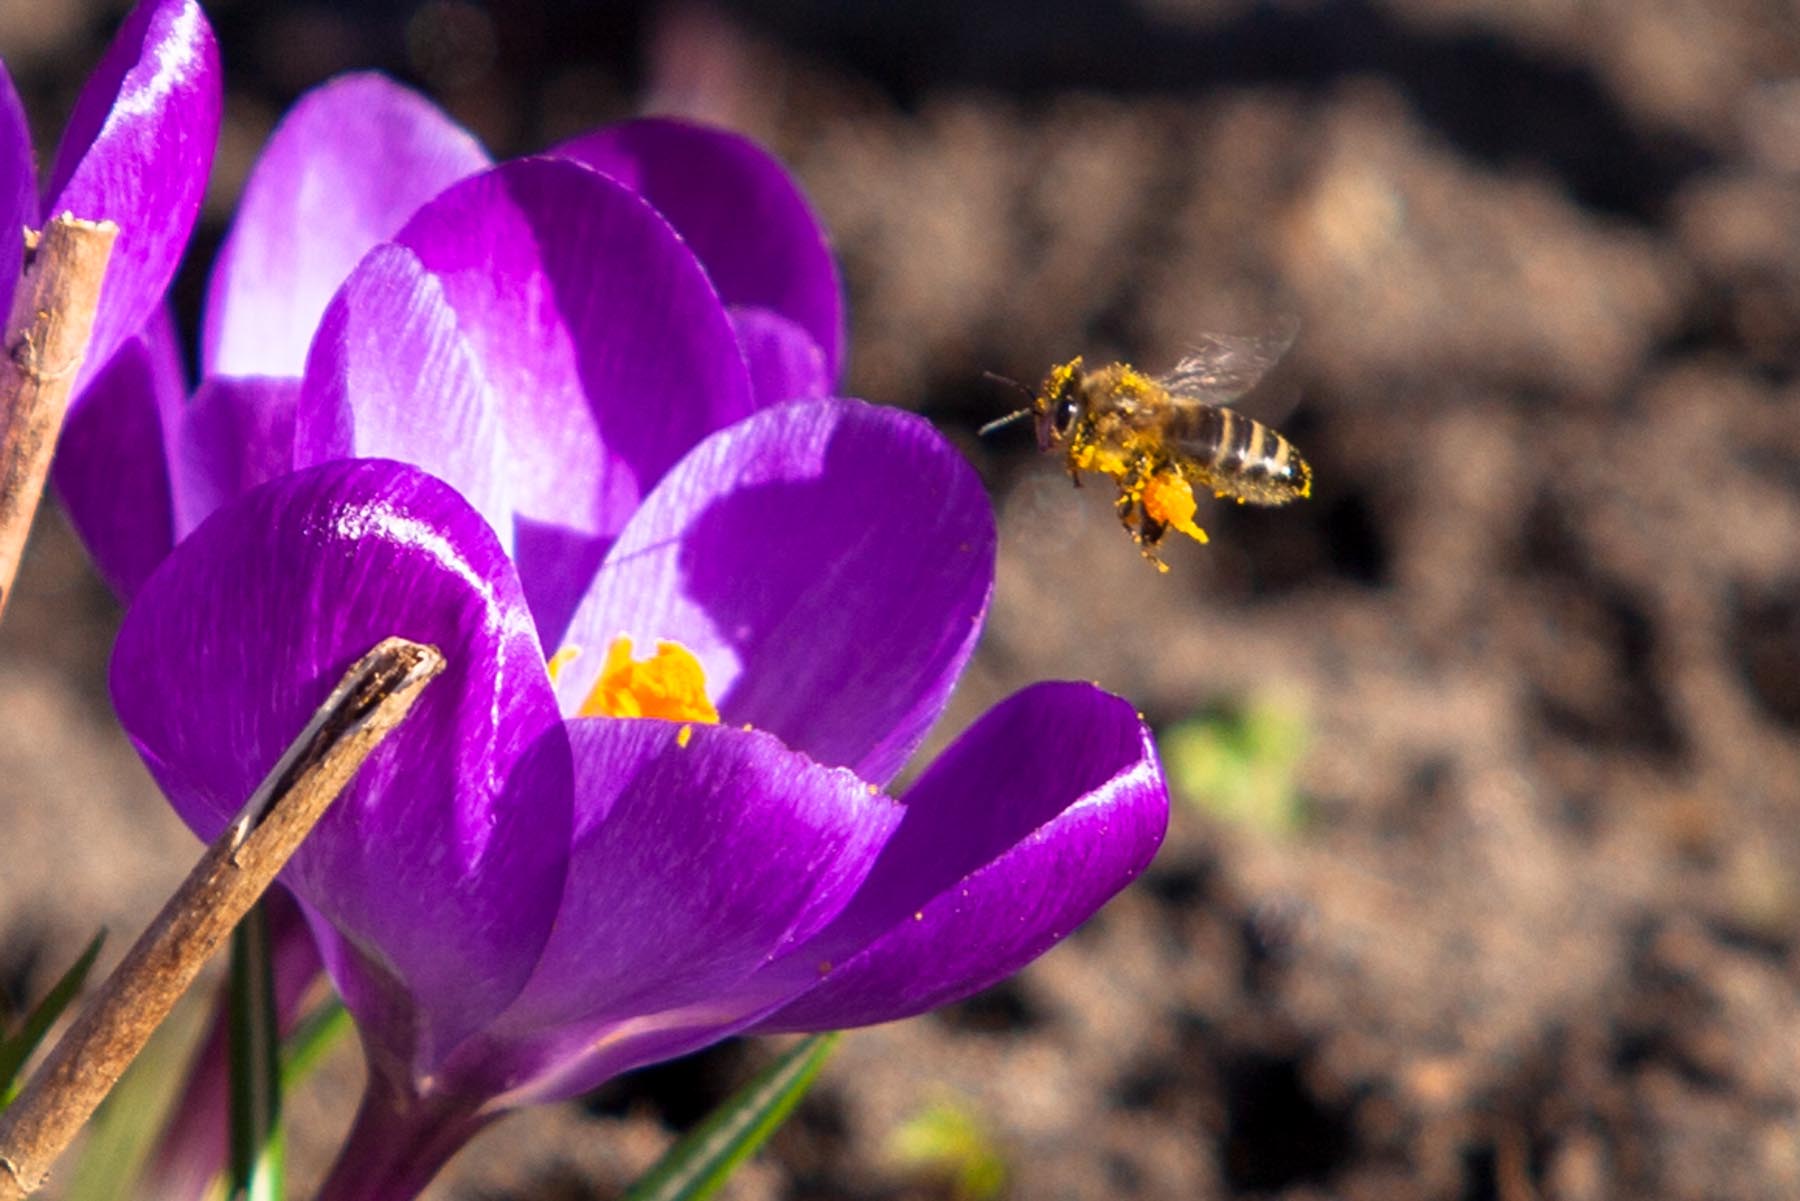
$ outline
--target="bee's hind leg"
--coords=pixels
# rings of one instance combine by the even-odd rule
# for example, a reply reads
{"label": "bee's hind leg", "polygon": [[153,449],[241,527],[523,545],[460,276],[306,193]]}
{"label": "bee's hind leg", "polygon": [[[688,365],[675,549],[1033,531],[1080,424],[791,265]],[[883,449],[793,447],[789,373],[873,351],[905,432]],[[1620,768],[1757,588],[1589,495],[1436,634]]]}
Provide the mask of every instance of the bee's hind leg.
{"label": "bee's hind leg", "polygon": [[1132,458],[1128,466],[1114,478],[1119,490],[1119,495],[1115,502],[1115,510],[1121,522],[1136,540],[1141,541],[1142,522],[1138,518],[1143,513],[1142,502],[1144,485],[1149,473],[1148,459],[1140,453]]}
{"label": "bee's hind leg", "polygon": [[1158,554],[1158,547],[1169,527],[1163,522],[1151,517],[1148,513],[1143,513],[1133,536],[1140,545],[1143,555],[1163,573],[1169,570]]}
{"label": "bee's hind leg", "polygon": [[1124,527],[1140,547],[1144,557],[1165,573],[1168,569],[1156,551],[1168,528],[1166,523],[1151,516],[1143,504],[1143,486],[1148,473],[1146,461],[1140,460],[1119,481],[1120,493],[1115,502],[1115,511]]}
{"label": "bee's hind leg", "polygon": [[1141,496],[1136,490],[1122,490],[1115,502],[1115,511],[1123,528],[1142,549],[1146,557],[1160,564],[1154,548],[1165,532],[1166,526],[1150,516],[1144,509]]}
{"label": "bee's hind leg", "polygon": [[1115,502],[1115,512],[1124,528],[1136,537],[1137,517],[1140,505],[1140,498],[1131,491],[1122,488]]}

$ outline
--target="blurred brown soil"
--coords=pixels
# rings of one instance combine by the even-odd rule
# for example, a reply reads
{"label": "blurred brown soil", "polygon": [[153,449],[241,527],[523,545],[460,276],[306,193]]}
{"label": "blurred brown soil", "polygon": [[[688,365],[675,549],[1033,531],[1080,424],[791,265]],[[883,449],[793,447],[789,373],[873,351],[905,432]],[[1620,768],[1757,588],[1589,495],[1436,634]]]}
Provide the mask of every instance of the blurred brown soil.
{"label": "blurred brown soil", "polygon": [[[991,481],[1001,520],[1000,578],[986,639],[934,747],[1011,689],[1042,677],[1091,678],[1130,697],[1161,727],[1267,695],[1305,716],[1304,821],[1290,830],[1236,822],[1183,795],[1167,847],[1146,878],[1015,982],[937,1016],[852,1035],[797,1119],[732,1187],[738,1198],[950,1198],[954,1186],[894,1158],[892,1132],[942,1103],[984,1128],[1018,1198],[1770,1199],[1800,1196],[1800,143],[1800,15],[1786,2],[1398,0],[1352,4],[1165,1],[1133,8],[1055,2],[1033,18],[1005,6],[748,6],[741,20],[688,8],[635,27],[652,63],[641,81],[557,55],[558,9],[506,37],[487,73],[442,89],[453,108],[510,150],[619,112],[633,82],[661,103],[746,128],[791,162],[834,232],[852,298],[851,393],[928,412]],[[101,664],[116,616],[52,522],[0,641],[0,773],[9,836],[0,881],[0,984],[10,1000],[39,987],[98,919],[129,931],[187,845],[107,721]],[[1246,407],[1288,432],[1316,467],[1317,497],[1286,511],[1203,508],[1213,544],[1172,546],[1168,577],[1148,570],[1093,487],[1077,492],[1017,434],[978,443],[972,430],[1005,406],[983,369],[1030,379],[1074,352],[1164,367],[1201,331],[1254,331],[1287,314],[1302,319],[1297,348]],[[502,1123],[453,1166],[435,1197],[607,1197],[770,1051],[737,1045],[614,1084],[590,1103]],[[221,172],[240,172],[286,79],[251,55],[238,70],[273,78]]]}

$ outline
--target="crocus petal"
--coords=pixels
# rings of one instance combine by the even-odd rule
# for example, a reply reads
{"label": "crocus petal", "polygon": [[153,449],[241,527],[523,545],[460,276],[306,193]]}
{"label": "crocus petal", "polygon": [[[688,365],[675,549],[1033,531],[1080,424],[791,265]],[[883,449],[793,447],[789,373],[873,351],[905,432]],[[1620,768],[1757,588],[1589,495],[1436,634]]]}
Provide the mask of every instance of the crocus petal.
{"label": "crocus petal", "polygon": [[496,1044],[515,1044],[507,1061],[515,1075],[530,1076],[537,1064],[559,1064],[563,1096],[591,1083],[571,1076],[579,1061],[606,1062],[602,1076],[620,1070],[606,1054],[621,1022],[633,1033],[663,1016],[702,1005],[720,1027],[767,1008],[767,1001],[732,990],[782,947],[816,933],[849,900],[900,817],[900,807],[845,770],[822,767],[764,734],[713,725],[680,726],[659,720],[580,719],[568,726],[576,762],[576,830],[564,902],[537,970],[515,1004],[489,1030]]}
{"label": "crocus petal", "polygon": [[380,457],[407,460],[451,484],[492,524],[505,545],[513,537],[508,472],[509,453],[497,406],[437,277],[429,273],[411,250],[392,243],[379,246],[366,256],[327,307],[310,354],[295,426],[294,465],[303,466],[349,457]]}
{"label": "crocus petal", "polygon": [[622,632],[648,647],[660,639],[677,639],[700,657],[723,720],[764,729],[823,763],[851,767],[865,779],[884,781],[899,769],[937,715],[973,647],[992,585],[995,535],[986,495],[969,465],[922,418],[849,400],[801,401],[763,411],[703,442],[649,497],[614,546],[570,627],[566,642],[585,651],[560,674],[557,691],[567,712],[574,712],[591,688],[607,645]]}
{"label": "crocus petal", "polygon": [[806,330],[825,355],[828,379],[835,380],[842,359],[844,317],[841,290],[824,230],[781,163],[749,139],[728,131],[665,118],[649,118],[607,127],[560,145],[552,153],[592,165],[638,191],[670,221],[698,256],[727,304],[764,307],[793,321]]}
{"label": "crocus petal", "polygon": [[360,459],[281,476],[222,509],[179,545],[141,590],[120,631],[111,672],[112,696],[122,724],[179,814],[205,839],[219,833],[351,663],[385,636],[400,635],[440,647],[449,665],[361,770],[282,874],[325,937],[320,950],[371,1045],[419,1070],[502,1008],[529,975],[561,894],[570,826],[569,759],[537,641],[510,565],[487,525],[449,486],[397,463]]}
{"label": "crocus petal", "polygon": [[426,98],[378,74],[350,74],[331,81],[302,96],[274,131],[245,186],[234,227],[220,250],[209,285],[203,336],[205,374],[300,376],[312,334],[329,299],[365,252],[393,236],[420,206],[448,186],[491,165],[483,147]]}
{"label": "crocus petal", "polygon": [[819,345],[800,325],[770,310],[740,305],[729,312],[748,367],[758,406],[763,407],[794,399],[822,397],[829,392],[832,378]]}
{"label": "crocus petal", "polygon": [[23,259],[23,231],[38,226],[35,168],[29,128],[22,106],[8,72],[0,62],[0,313],[10,313],[12,295],[21,272]]}
{"label": "crocus petal", "polygon": [[172,451],[170,461],[177,539],[183,538],[216,510],[251,489],[293,469],[294,412],[300,382],[292,379],[218,377],[204,381],[171,429]]}
{"label": "crocus petal", "polygon": [[[728,319],[702,268],[674,231],[637,195],[588,168],[562,160],[526,158],[456,184],[419,211],[396,238],[436,277],[495,402],[505,435],[509,495],[517,519],[609,540],[650,487],[703,436],[738,420],[754,408],[748,376]],[[515,557],[540,622],[561,622],[585,588],[597,557],[586,544],[547,563],[521,545]]]}
{"label": "crocus petal", "polygon": [[1085,684],[1047,683],[1027,688],[990,711],[937,760],[906,796],[906,817],[859,894],[832,926],[771,971],[804,973],[823,960],[836,965],[818,987],[756,1025],[761,1032],[833,1029],[899,1019],[959,999],[1012,973],[1064,937],[1148,865],[1166,830],[1169,799],[1149,732],[1127,702]]}
{"label": "crocus petal", "polygon": [[67,513],[102,577],[121,599],[130,599],[174,545],[173,506],[166,449],[171,421],[178,421],[186,390],[172,316],[159,308],[140,334],[127,341],[82,393],[68,414],[52,464],[52,479]]}
{"label": "crocus petal", "polygon": [[109,264],[87,358],[77,378],[77,388],[104,366],[125,339],[142,327],[167,290],[198,214],[221,122],[220,70],[214,37],[197,0],[144,0],[131,13],[81,93],[58,149],[43,210],[49,217],[72,211],[78,218],[114,220],[121,227]]}

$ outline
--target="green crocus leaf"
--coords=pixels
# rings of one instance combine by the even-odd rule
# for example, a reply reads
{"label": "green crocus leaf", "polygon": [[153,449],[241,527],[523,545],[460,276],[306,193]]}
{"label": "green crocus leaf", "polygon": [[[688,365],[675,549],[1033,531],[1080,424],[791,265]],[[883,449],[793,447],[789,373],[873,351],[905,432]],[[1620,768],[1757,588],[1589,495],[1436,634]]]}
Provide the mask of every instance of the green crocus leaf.
{"label": "green crocus leaf", "polygon": [[103,930],[96,934],[82,954],[38,1004],[27,1015],[16,1032],[0,1041],[0,1109],[10,1104],[21,1087],[20,1073],[24,1065],[52,1026],[78,995],[97,957],[105,938]]}
{"label": "green crocus leaf", "polygon": [[279,1031],[268,925],[261,904],[252,909],[233,932],[229,985],[230,1117],[229,1197],[246,1201],[281,1201],[283,1194],[284,1145],[281,1122],[282,1081]]}
{"label": "green crocus leaf", "polygon": [[836,1032],[805,1038],[757,1076],[675,1144],[650,1171],[627,1192],[623,1201],[695,1201],[712,1196],[741,1162],[757,1150],[781,1124],[810,1087],[840,1035]]}

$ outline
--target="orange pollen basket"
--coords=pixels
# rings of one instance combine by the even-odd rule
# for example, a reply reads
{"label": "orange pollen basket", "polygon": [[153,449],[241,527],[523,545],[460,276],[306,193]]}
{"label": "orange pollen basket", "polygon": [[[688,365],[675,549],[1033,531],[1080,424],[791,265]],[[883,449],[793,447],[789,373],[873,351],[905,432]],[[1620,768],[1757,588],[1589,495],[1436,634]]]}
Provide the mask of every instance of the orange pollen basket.
{"label": "orange pollen basket", "polygon": [[1152,478],[1144,487],[1142,498],[1143,509],[1149,517],[1202,543],[1208,542],[1207,534],[1192,521],[1198,507],[1188,481],[1177,475],[1159,475]]}

